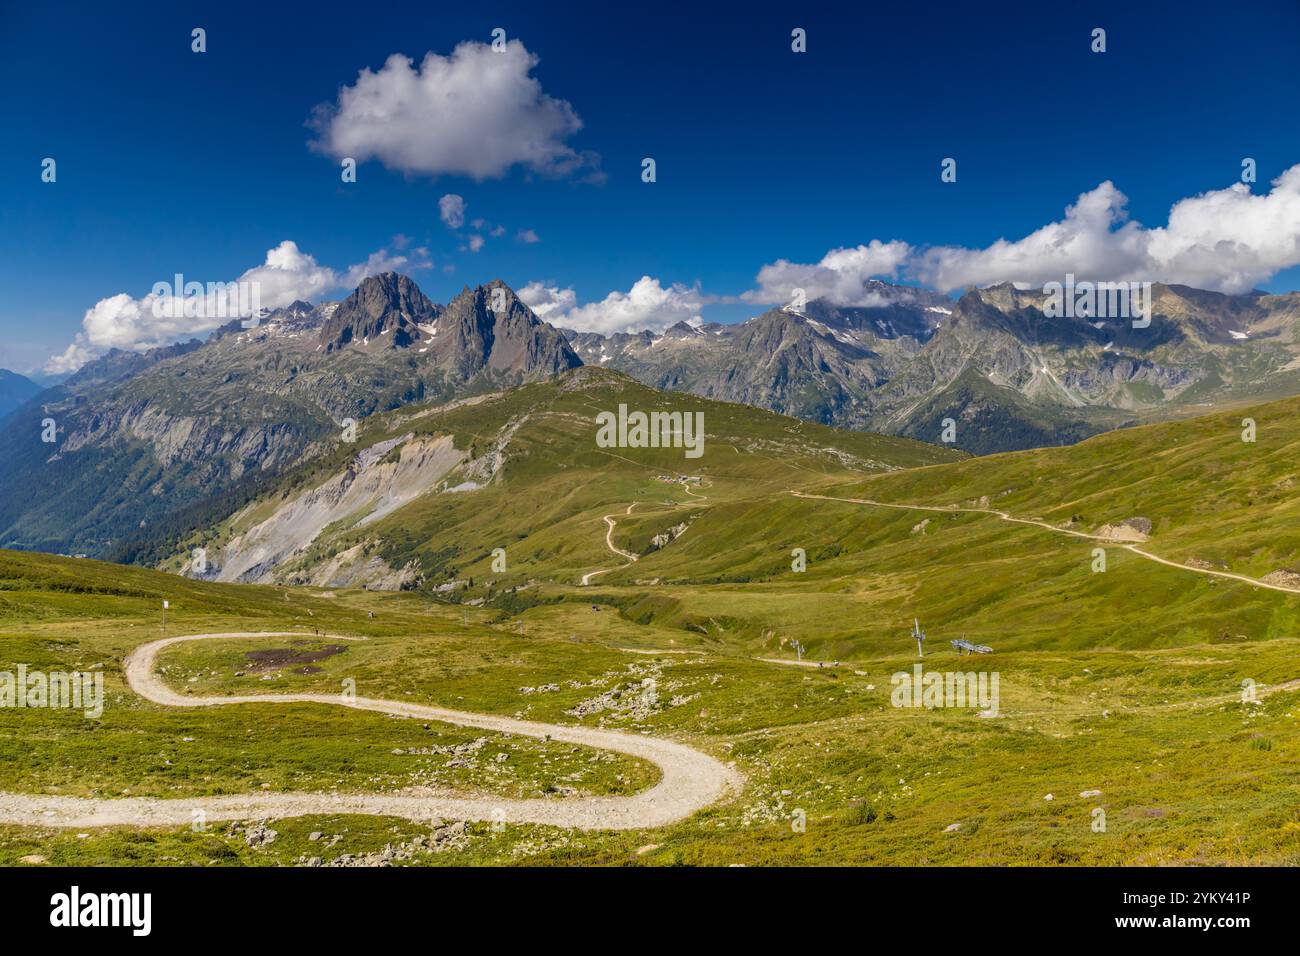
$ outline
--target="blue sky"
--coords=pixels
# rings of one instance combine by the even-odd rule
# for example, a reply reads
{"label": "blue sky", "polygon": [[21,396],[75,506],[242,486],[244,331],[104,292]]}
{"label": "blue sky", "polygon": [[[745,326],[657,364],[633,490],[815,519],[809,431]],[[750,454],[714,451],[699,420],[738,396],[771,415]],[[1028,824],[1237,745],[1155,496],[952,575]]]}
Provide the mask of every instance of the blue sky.
{"label": "blue sky", "polygon": [[[760,312],[759,270],[783,259],[799,268],[771,271],[770,291],[808,272],[832,250],[878,241],[908,243],[908,255],[863,253],[852,269],[906,259],[890,279],[931,284],[1000,279],[996,257],[962,254],[1033,234],[1106,180],[1127,198],[1127,215],[1147,227],[1163,227],[1173,203],[1236,183],[1244,156],[1258,161],[1257,197],[1300,158],[1300,6],[1292,0],[1089,4],[1002,3],[856,4],[537,4],[385,5],[173,4],[89,12],[58,4],[3,4],[0,85],[8,92],[0,181],[0,271],[4,280],[0,366],[34,371],[80,335],[91,354],[112,337],[87,338],[82,318],[100,301],[121,293],[137,299],[177,272],[202,282],[236,279],[285,240],[340,277],[375,253],[406,257],[411,273],[435,302],[494,277],[563,293],[557,302],[594,328],[636,321],[644,304],[621,298],[645,275],[665,290],[663,321],[689,311],[730,322]],[[487,178],[416,168],[395,154],[408,139],[475,155],[474,130],[420,122],[378,134],[387,145],[359,166],[357,183],[341,183],[338,162],[308,123],[320,103],[334,107],[364,67],[379,72],[390,55],[449,57],[462,41],[489,43],[497,26],[539,61],[523,72],[582,122],[552,135],[550,166],[510,161]],[[1272,291],[1300,288],[1300,269],[1272,249],[1251,250],[1266,278],[1253,282],[1252,261],[1233,271],[1171,258],[1169,279],[1206,276],[1205,286],[1245,281]],[[463,197],[467,223],[453,231],[439,217],[439,198]],[[191,53],[191,28],[207,29],[207,53]],[[790,51],[792,28],[806,28],[808,53]],[[1089,50],[1094,26],[1107,29],[1105,54]],[[57,182],[40,182],[44,157],[57,159]],[[939,181],[945,156],[958,162],[956,183]],[[641,182],[641,160],[656,159],[657,183]],[[1292,206],[1279,204],[1271,229],[1287,228]],[[1114,253],[1100,256],[1098,269],[1124,268]],[[953,253],[926,259],[933,246]]]}

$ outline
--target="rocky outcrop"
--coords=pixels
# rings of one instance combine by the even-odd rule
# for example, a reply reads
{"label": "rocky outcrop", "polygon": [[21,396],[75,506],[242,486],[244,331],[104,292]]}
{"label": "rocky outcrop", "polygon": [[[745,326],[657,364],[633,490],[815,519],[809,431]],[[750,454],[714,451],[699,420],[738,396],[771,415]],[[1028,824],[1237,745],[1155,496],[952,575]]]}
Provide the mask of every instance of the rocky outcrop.
{"label": "rocky outcrop", "polygon": [[72,454],[88,446],[105,444],[117,440],[145,442],[159,466],[166,468],[178,465],[196,467],[213,476],[237,480],[248,468],[275,468],[297,459],[310,438],[292,422],[275,422],[238,424],[204,416],[179,416],[143,402],[138,402],[122,407],[107,407],[72,425],[56,453],[61,456]]}
{"label": "rocky outcrop", "polygon": [[1289,569],[1277,569],[1264,576],[1262,580],[1266,583],[1288,588],[1300,590],[1300,573]]}
{"label": "rocky outcrop", "polygon": [[687,522],[682,522],[652,537],[650,550],[656,550],[664,548],[683,534],[689,526]]}
{"label": "rocky outcrop", "polygon": [[1094,534],[1098,537],[1110,540],[1136,543],[1146,541],[1154,528],[1152,522],[1148,519],[1141,517],[1132,517],[1116,523],[1105,524],[1096,529]]}

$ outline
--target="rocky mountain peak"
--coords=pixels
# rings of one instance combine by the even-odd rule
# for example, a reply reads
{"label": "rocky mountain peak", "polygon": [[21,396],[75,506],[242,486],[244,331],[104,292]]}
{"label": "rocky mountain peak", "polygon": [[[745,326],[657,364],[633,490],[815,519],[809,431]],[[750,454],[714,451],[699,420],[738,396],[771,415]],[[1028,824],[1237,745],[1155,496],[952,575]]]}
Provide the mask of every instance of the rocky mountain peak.
{"label": "rocky mountain peak", "polygon": [[702,334],[698,328],[689,324],[685,320],[680,320],[665,330],[663,334],[668,337],[693,339]]}
{"label": "rocky mountain peak", "polygon": [[467,376],[483,368],[496,372],[517,373],[524,376],[551,375],[582,364],[564,336],[556,329],[538,318],[504,281],[497,279],[473,288],[467,286],[448,304],[438,323],[437,349],[439,361]]}
{"label": "rocky mountain peak", "polygon": [[348,298],[344,300],[322,326],[319,342],[328,353],[355,343],[364,346],[381,345],[386,348],[405,348],[418,338],[418,325],[435,321],[441,312],[409,277],[391,272],[365,278]]}

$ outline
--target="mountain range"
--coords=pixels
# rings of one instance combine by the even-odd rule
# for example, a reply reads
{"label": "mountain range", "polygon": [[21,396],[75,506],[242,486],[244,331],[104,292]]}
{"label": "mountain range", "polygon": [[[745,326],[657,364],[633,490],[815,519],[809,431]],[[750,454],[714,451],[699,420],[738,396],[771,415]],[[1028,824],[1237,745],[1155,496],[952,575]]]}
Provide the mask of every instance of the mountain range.
{"label": "mountain range", "polygon": [[661,334],[565,333],[584,362],[622,370],[648,385],[753,405],[836,426],[942,441],[944,420],[952,419],[954,446],[979,454],[1070,443],[1104,430],[1149,419],[1197,413],[1210,405],[1300,392],[1300,294],[1231,296],[1179,286],[1153,285],[1151,326],[1138,330],[1127,319],[1047,318],[1043,293],[1003,285],[968,291],[955,302],[935,294],[876,282],[873,292],[882,305],[849,309],[815,299],[802,310],[775,308],[738,325],[674,325]]}
{"label": "mountain range", "polygon": [[409,277],[390,272],[366,279],[343,302],[290,304],[255,322],[232,321],[208,337],[140,353],[112,350],[14,411],[0,428],[0,546],[147,561],[160,560],[159,544],[220,521],[259,498],[276,476],[337,453],[358,422],[417,403],[436,405],[554,379],[584,364],[621,372],[653,389],[748,405],[838,428],[901,435],[978,454],[1076,442],[1098,432],[1141,421],[1203,413],[1207,407],[1300,393],[1300,294],[1230,296],[1178,286],[1153,286],[1151,326],[1135,330],[1128,321],[1046,317],[1043,294],[1006,285],[968,291],[957,300],[909,287],[872,282],[868,306],[845,307],[814,299],[801,309],[776,308],[736,325],[678,323],[664,331],[604,335],[556,328],[543,321],[500,280],[465,289],[445,306],[432,303]]}

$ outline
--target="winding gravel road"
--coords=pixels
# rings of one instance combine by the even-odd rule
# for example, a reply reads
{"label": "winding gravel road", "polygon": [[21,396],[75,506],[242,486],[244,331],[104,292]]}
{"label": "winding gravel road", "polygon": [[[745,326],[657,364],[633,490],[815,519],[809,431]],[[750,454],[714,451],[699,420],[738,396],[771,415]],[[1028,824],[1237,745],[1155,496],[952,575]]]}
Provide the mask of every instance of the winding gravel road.
{"label": "winding gravel road", "polygon": [[201,640],[303,636],[297,632],[235,632],[168,637],[139,646],[128,655],[123,666],[128,687],[145,699],[164,706],[193,708],[245,704],[314,703],[347,707],[498,732],[552,740],[621,753],[653,763],[663,774],[655,786],[634,796],[520,799],[474,797],[305,793],[265,793],[168,799],[147,797],[91,798],[0,793],[0,823],[51,827],[170,826],[191,824],[200,810],[208,821],[324,814],[364,814],[426,821],[435,818],[506,821],[591,830],[626,830],[667,826],[739,791],[744,781],[740,774],[717,759],[678,742],[636,734],[536,722],[381,699],[308,693],[197,697],[176,693],[153,672],[157,653],[178,643]]}
{"label": "winding gravel road", "polygon": [[[628,559],[626,566],[639,560],[639,556],[621,549],[614,544],[612,536],[616,526],[616,514],[602,516],[608,527],[605,540],[607,548],[612,552]],[[617,568],[605,568],[586,573],[581,579],[580,586],[587,586],[592,578],[616,569]],[[635,502],[628,506],[624,514],[631,514],[637,503]]]}

